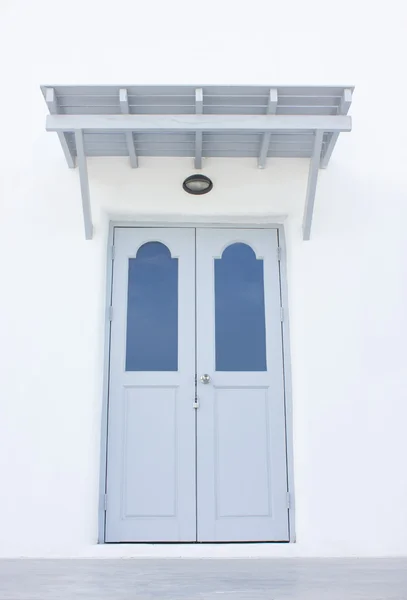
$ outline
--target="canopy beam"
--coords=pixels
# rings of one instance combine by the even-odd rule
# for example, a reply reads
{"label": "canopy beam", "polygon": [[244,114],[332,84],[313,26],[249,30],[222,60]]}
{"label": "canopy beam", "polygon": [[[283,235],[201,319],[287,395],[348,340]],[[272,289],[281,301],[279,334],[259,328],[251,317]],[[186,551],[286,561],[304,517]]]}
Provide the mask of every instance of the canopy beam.
{"label": "canopy beam", "polygon": [[46,131],[67,132],[79,130],[112,132],[129,131],[143,132],[200,131],[226,131],[265,132],[283,131],[287,132],[291,130],[304,131],[320,130],[328,132],[346,132],[351,131],[351,117],[342,115],[233,115],[185,114],[171,115],[163,114],[93,115],[74,114],[70,115],[48,115],[46,121]]}
{"label": "canopy beam", "polygon": [[[271,139],[271,132],[265,132],[263,135],[258,161],[258,168],[263,169],[265,168],[267,157]],[[271,89],[269,96],[267,110],[267,114],[276,114],[277,107],[278,101],[278,94],[277,89]]]}
{"label": "canopy beam", "polygon": [[[321,168],[325,168],[327,167],[333,151],[339,136],[339,132],[333,132],[330,137],[329,141],[321,158]],[[344,89],[342,97],[341,102],[339,109],[339,114],[343,115],[347,114],[351,105],[352,99],[352,90],[348,89]]]}
{"label": "canopy beam", "polygon": [[[203,135],[202,131],[196,131],[195,136],[195,158],[194,165],[196,169],[202,169],[202,159],[203,139]],[[197,115],[203,115],[203,92],[202,88],[198,88],[195,92],[196,112]]]}
{"label": "canopy beam", "polygon": [[[138,159],[135,146],[135,143],[132,131],[126,131],[125,134],[127,147],[129,155],[130,164],[132,168],[138,168]],[[121,88],[119,93],[120,101],[120,105],[122,114],[129,114],[130,110],[129,111],[128,94],[127,89]]]}
{"label": "canopy beam", "polygon": [[[58,132],[58,135],[63,152],[69,168],[75,168],[75,156],[70,148],[68,143],[66,134],[62,132]],[[51,114],[58,114],[59,110],[58,102],[56,96],[54,88],[47,88],[45,97],[48,108]]]}

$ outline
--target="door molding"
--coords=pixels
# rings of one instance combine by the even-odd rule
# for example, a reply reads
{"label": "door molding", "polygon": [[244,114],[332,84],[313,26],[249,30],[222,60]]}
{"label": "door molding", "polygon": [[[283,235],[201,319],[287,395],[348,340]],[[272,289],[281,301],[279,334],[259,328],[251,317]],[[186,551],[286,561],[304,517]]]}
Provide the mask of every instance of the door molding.
{"label": "door molding", "polygon": [[216,222],[209,216],[196,217],[194,221],[175,220],[174,216],[164,216],[165,220],[159,221],[145,217],[136,221],[127,220],[113,221],[109,222],[107,245],[106,284],[104,319],[104,342],[103,383],[101,420],[99,494],[98,513],[98,544],[105,544],[105,525],[106,505],[105,501],[106,485],[109,387],[110,353],[110,340],[111,322],[109,318],[109,308],[112,300],[113,266],[113,256],[112,252],[115,228],[119,227],[140,228],[175,227],[214,228],[243,228],[276,229],[280,250],[280,279],[281,301],[284,311],[284,319],[282,323],[285,411],[287,471],[287,485],[290,501],[288,514],[289,524],[289,543],[296,543],[295,514],[295,506],[293,436],[293,414],[289,316],[286,239],[283,222],[284,218],[273,218],[267,223],[267,217],[262,216],[244,217],[218,216]]}

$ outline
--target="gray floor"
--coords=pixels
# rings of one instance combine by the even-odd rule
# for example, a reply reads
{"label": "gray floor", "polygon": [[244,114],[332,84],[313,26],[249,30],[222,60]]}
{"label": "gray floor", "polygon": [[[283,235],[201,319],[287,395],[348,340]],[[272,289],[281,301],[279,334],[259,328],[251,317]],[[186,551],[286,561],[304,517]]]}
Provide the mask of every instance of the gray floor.
{"label": "gray floor", "polygon": [[242,599],[293,600],[407,600],[407,560],[391,559],[369,560],[304,559],[198,560],[187,559],[169,560],[142,559],[100,560],[0,560],[0,600],[51,600],[82,598],[90,600],[158,599],[238,600]]}

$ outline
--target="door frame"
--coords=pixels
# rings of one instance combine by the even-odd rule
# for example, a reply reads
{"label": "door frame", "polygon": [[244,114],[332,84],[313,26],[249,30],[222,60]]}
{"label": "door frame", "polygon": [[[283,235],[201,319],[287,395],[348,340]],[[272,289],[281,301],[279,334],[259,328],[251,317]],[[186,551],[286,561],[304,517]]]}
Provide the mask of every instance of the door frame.
{"label": "door frame", "polygon": [[[288,518],[289,522],[289,543],[296,543],[295,513],[294,462],[293,439],[293,414],[291,364],[287,266],[286,240],[283,223],[269,222],[261,217],[257,217],[252,223],[249,217],[242,221],[240,217],[225,217],[225,222],[220,216],[216,222],[208,216],[195,217],[193,221],[181,221],[165,216],[163,221],[158,221],[153,217],[136,220],[122,220],[109,222],[107,245],[106,286],[104,320],[104,344],[103,383],[101,421],[99,494],[98,513],[98,544],[105,544],[106,485],[107,477],[107,447],[110,361],[110,334],[111,330],[110,311],[113,283],[113,251],[114,231],[116,227],[139,228],[156,228],[160,227],[171,228],[202,228],[261,229],[276,229],[280,251],[280,282],[281,304],[284,316],[282,323],[284,393],[286,438],[287,480],[287,488],[289,496]],[[288,542],[269,542],[275,544]]]}

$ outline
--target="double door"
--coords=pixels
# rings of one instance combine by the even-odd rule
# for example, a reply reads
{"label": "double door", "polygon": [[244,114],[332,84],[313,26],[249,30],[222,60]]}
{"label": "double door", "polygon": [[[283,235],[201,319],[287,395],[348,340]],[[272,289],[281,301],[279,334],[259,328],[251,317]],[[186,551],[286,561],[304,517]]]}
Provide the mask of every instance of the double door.
{"label": "double door", "polygon": [[106,532],[106,542],[193,542],[288,541],[288,516],[283,363],[277,230],[262,229],[118,228],[114,232],[114,247],[108,424]]}

